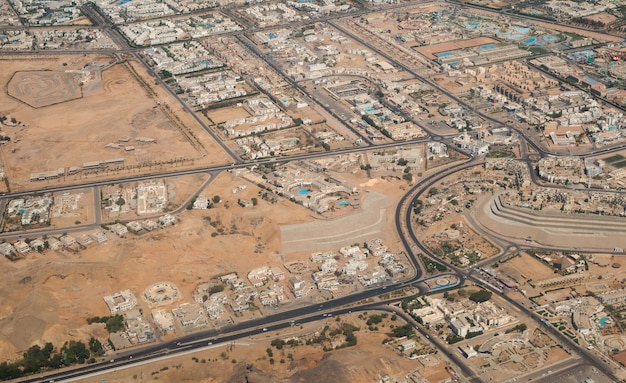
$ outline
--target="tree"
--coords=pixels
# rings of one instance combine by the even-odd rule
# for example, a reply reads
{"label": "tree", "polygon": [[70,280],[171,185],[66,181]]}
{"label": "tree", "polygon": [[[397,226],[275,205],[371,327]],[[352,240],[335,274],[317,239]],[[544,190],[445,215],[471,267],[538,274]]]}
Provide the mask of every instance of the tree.
{"label": "tree", "polygon": [[219,203],[221,201],[221,197],[217,195],[215,195],[214,197],[213,195],[212,201],[215,203]]}
{"label": "tree", "polygon": [[119,197],[115,203],[116,203],[116,205],[120,206],[120,207],[124,205],[126,203],[123,197]]}
{"label": "tree", "polygon": [[93,337],[91,337],[89,341],[89,349],[92,353],[96,355],[101,356],[104,354],[104,350],[101,342],[97,339]]}
{"label": "tree", "polygon": [[470,293],[469,299],[477,303],[485,302],[491,298],[492,294],[490,291],[484,290],[480,290],[471,294]]}
{"label": "tree", "polygon": [[411,325],[409,324],[404,324],[406,325],[394,327],[392,331],[396,337],[409,337],[413,335],[414,331]]}
{"label": "tree", "polygon": [[210,287],[208,291],[210,295],[224,291],[224,285],[218,284],[220,285],[215,285]]}

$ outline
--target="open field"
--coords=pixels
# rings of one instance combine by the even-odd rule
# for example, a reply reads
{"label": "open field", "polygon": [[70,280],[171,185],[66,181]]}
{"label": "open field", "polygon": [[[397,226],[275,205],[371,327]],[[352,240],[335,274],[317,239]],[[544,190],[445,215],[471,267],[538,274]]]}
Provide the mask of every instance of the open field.
{"label": "open field", "polygon": [[[288,261],[307,260],[311,252],[287,253],[281,242],[281,226],[312,222],[313,213],[304,207],[281,198],[272,204],[260,198],[256,206],[243,208],[237,203],[239,199],[249,200],[258,196],[260,189],[252,183],[224,171],[210,182],[202,194],[211,199],[218,195],[221,200],[214,208],[206,210],[185,210],[179,215],[176,226],[136,235],[128,233],[122,239],[111,233],[107,234],[109,240],[102,244],[94,244],[74,253],[70,252],[46,250],[42,253],[28,253],[21,261],[0,260],[7,274],[6,282],[0,288],[0,300],[3,304],[0,310],[0,354],[3,360],[11,360],[33,344],[49,341],[59,345],[68,340],[86,340],[93,336],[106,340],[106,333],[99,324],[87,325],[86,318],[105,315],[109,312],[101,297],[128,288],[139,297],[148,285],[161,281],[170,281],[179,288],[181,299],[175,303],[189,302],[198,283],[206,282],[218,275],[233,272],[245,273],[254,268],[266,265],[279,267]],[[373,212],[378,216],[386,217],[376,232],[368,232],[368,238],[383,237],[392,251],[400,251],[398,241],[393,233],[393,200],[405,189],[406,181],[388,181],[376,178],[362,183],[365,172],[346,174],[350,181],[379,196],[385,203]],[[174,184],[173,205],[179,206],[206,181],[206,177],[195,175],[167,181]],[[330,229],[337,231],[336,224],[353,217],[349,215],[342,218],[321,220],[314,223],[321,232]],[[88,205],[92,203],[92,193],[86,190],[79,201],[79,213],[90,215]],[[284,308],[301,305],[303,300],[294,300],[289,292]],[[31,323],[29,332],[14,331],[17,323]],[[138,306],[147,314],[152,307],[139,298]],[[353,231],[365,222],[358,217],[362,212],[354,216]],[[226,315],[234,320],[244,320],[253,314],[248,314],[238,318],[231,313]],[[335,242],[332,249],[337,250],[341,245]],[[64,219],[75,220],[79,218],[69,217]]]}
{"label": "open field", "polygon": [[[161,281],[170,281],[179,287],[182,301],[191,301],[191,294],[199,282],[206,281],[219,274],[236,271],[244,272],[263,265],[280,265],[286,260],[280,253],[280,235],[277,227],[283,224],[309,221],[309,210],[285,200],[272,205],[262,200],[253,208],[243,208],[237,205],[237,198],[251,198],[257,194],[258,188],[252,184],[224,172],[214,180],[203,194],[209,196],[220,195],[222,201],[211,210],[185,210],[176,226],[140,235],[127,234],[124,239],[108,233],[109,240],[103,244],[90,246],[77,253],[46,251],[42,253],[30,253],[22,260],[14,263],[3,257],[0,261],[8,276],[0,287],[0,354],[2,360],[11,360],[33,344],[50,341],[59,346],[68,339],[87,340],[92,335],[105,339],[107,334],[100,325],[86,325],[86,317],[107,315],[108,310],[101,297],[129,287],[138,297],[148,285]],[[247,188],[234,195],[230,193],[232,187],[246,184]],[[16,331],[16,326],[29,325],[29,332]],[[144,312],[149,312],[149,307],[140,299],[140,305],[145,304]],[[221,228],[222,234],[211,236]],[[220,222],[214,228],[209,222]]]}
{"label": "open field", "polygon": [[[93,189],[80,189],[82,190],[77,190],[73,193],[54,193],[55,203],[53,210],[52,218],[50,223],[52,227],[66,227],[71,226],[79,222],[82,224],[92,223],[95,221],[94,208],[95,210],[94,201]],[[64,206],[63,202],[69,196],[75,197],[77,201],[75,208]]]}
{"label": "open field", "polygon": [[[553,269],[546,265],[536,258],[524,252],[522,252],[519,257],[515,257],[499,266],[499,271],[503,273],[519,283],[523,287],[528,279],[536,282],[555,277]],[[529,286],[523,288],[529,288]]]}
{"label": "open field", "polygon": [[[191,117],[185,114],[180,106],[161,89],[154,86],[150,77],[139,64],[128,61],[117,65],[111,57],[91,55],[87,56],[62,56],[37,60],[2,60],[0,78],[5,90],[0,96],[0,115],[9,115],[19,122],[15,127],[7,126],[4,132],[12,141],[2,147],[2,160],[11,189],[20,190],[76,181],[85,178],[111,178],[115,175],[133,174],[191,165],[226,163],[228,158]],[[72,168],[80,168],[87,162],[111,160],[122,158],[124,162],[74,174]],[[32,173],[50,172],[65,168],[65,175],[55,180],[29,182]],[[89,74],[81,75],[77,72],[89,64]]]}
{"label": "open field", "polygon": [[[100,382],[104,378],[113,382],[151,382],[155,380],[170,382],[195,382],[199,383],[220,382],[236,383],[243,382],[271,383],[324,382],[334,383],[353,382],[372,382],[380,376],[387,376],[393,379],[402,379],[410,372],[415,370],[429,381],[437,382],[450,378],[445,362],[436,355],[431,355],[419,361],[405,358],[388,346],[381,345],[382,341],[389,336],[386,331],[390,325],[398,326],[404,324],[400,319],[392,321],[388,318],[381,323],[378,331],[368,331],[365,323],[367,316],[359,318],[357,313],[350,315],[311,323],[278,332],[274,332],[242,340],[230,345],[213,345],[204,350],[177,357],[170,358],[146,365],[125,369],[109,374],[78,380],[85,383]],[[320,344],[292,346],[286,345],[279,351],[270,344],[272,340],[296,337],[302,341],[313,336],[327,325],[332,329],[338,327],[340,323],[348,323],[361,329],[354,332],[358,345],[324,353]],[[272,358],[269,357],[268,348],[272,349]]]}

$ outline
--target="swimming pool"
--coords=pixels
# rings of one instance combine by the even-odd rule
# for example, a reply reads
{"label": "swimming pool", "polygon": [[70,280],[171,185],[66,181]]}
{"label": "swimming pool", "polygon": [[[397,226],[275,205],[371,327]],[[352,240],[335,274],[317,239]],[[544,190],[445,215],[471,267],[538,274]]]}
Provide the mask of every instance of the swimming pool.
{"label": "swimming pool", "polygon": [[610,318],[606,317],[602,317],[604,318],[600,318],[598,322],[600,327],[604,327],[610,322]]}
{"label": "swimming pool", "polygon": [[543,40],[547,42],[552,42],[557,41],[558,38],[555,36],[549,35],[545,35],[547,36],[543,36]]}
{"label": "swimming pool", "polygon": [[338,205],[339,207],[343,207],[349,204],[349,201],[345,200],[343,200],[339,202]]}
{"label": "swimming pool", "polygon": [[308,189],[302,188],[304,189],[299,189],[297,193],[300,195],[306,195],[310,193],[310,190]]}
{"label": "swimming pool", "polygon": [[586,81],[590,84],[594,84],[598,82],[597,81],[587,76],[585,76],[584,79]]}
{"label": "swimming pool", "polygon": [[536,38],[534,37],[530,37],[532,38],[529,38],[523,41],[523,44],[527,45],[531,45],[535,43],[536,42]]}
{"label": "swimming pool", "polygon": [[480,47],[480,49],[485,50],[491,49],[495,49],[497,47],[493,44],[487,44],[489,45],[484,45]]}
{"label": "swimming pool", "polygon": [[453,52],[442,52],[437,54],[436,53],[437,57],[448,57],[453,55]]}
{"label": "swimming pool", "polygon": [[481,22],[475,21],[467,21],[463,23],[465,24],[464,25],[467,29],[472,31],[477,29],[481,26]]}

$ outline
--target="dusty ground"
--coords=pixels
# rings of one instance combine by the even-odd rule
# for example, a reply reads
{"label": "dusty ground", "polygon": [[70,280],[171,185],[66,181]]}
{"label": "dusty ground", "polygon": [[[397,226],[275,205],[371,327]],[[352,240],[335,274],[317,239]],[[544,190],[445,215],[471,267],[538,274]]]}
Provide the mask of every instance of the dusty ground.
{"label": "dusty ground", "polygon": [[519,257],[515,257],[505,263],[501,264],[498,270],[509,276],[519,283],[524,289],[531,288],[526,282],[528,279],[536,282],[556,277],[553,270],[536,258],[524,252],[521,252]]}
{"label": "dusty ground", "polygon": [[592,15],[586,16],[585,19],[601,22],[606,25],[608,25],[616,21],[617,17],[606,12],[602,12]]}
{"label": "dusty ground", "polygon": [[[102,72],[101,79],[94,78],[80,89],[81,98],[65,101],[68,90],[58,89],[63,82],[47,82],[34,86],[18,86],[20,94],[32,104],[34,99],[40,100],[43,106],[35,108],[3,92],[0,96],[0,115],[9,115],[20,121],[17,127],[5,127],[4,132],[13,140],[2,147],[1,158],[12,190],[35,188],[67,182],[105,177],[110,178],[118,174],[133,174],[175,167],[228,162],[228,158],[197,124],[164,90],[157,87],[148,73],[138,63],[128,62],[114,65]],[[16,71],[48,70],[63,73],[67,70],[78,70],[91,63],[107,65],[115,61],[112,57],[102,55],[78,56],[62,56],[40,60],[15,60],[3,59],[1,63],[0,84],[7,84]],[[101,170],[88,175],[84,172],[51,181],[29,182],[31,174],[72,167],[81,167],[84,162],[107,160],[114,158],[124,158],[124,165],[110,166],[108,171]],[[134,141],[136,137],[156,138],[157,143],[142,143]],[[122,148],[104,148],[109,143],[120,143]],[[181,153],[185,153],[185,162],[173,162],[182,158]],[[134,146],[134,150],[125,151],[123,146]],[[129,142],[118,142],[122,138],[130,138]],[[59,103],[54,104],[55,96]]]}
{"label": "dusty ground", "polygon": [[[224,171],[212,180],[202,193],[209,199],[218,194],[222,200],[211,210],[183,210],[175,226],[138,235],[128,233],[123,239],[108,232],[109,240],[103,244],[94,244],[77,253],[46,251],[42,253],[29,253],[24,259],[14,263],[5,258],[0,259],[0,263],[6,273],[5,283],[0,286],[0,360],[12,360],[33,344],[41,344],[48,341],[60,346],[63,342],[74,339],[88,340],[92,335],[104,341],[107,335],[101,324],[86,325],[87,317],[107,315],[108,311],[101,297],[128,288],[138,297],[138,307],[148,314],[152,308],[140,297],[146,287],[155,282],[170,281],[179,287],[181,298],[175,304],[191,301],[191,295],[199,282],[206,282],[218,275],[235,271],[245,274],[251,269],[265,265],[282,267],[285,262],[309,258],[310,252],[286,254],[282,251],[280,227],[284,225],[303,224],[314,220],[312,211],[284,199],[272,204],[258,197],[259,188],[254,184]],[[392,218],[394,207],[393,200],[402,194],[408,185],[406,181],[363,178],[366,173],[361,171],[356,174],[347,174],[347,181],[390,199],[385,215]],[[203,176],[188,176],[166,181],[175,184],[176,195],[172,197],[176,206],[185,202],[207,178]],[[387,238],[386,244],[394,251],[400,250],[392,219],[388,218],[380,232],[372,233],[372,237],[380,235]],[[237,204],[238,199],[249,200],[254,197],[258,198],[258,206],[243,208]],[[289,299],[285,307],[311,303],[293,299],[285,286]],[[94,194],[86,191],[79,204],[91,202]],[[236,320],[244,320],[249,317],[236,318],[231,313],[226,316]],[[80,214],[92,215],[85,206]],[[247,186],[235,194],[232,188]],[[29,328],[29,332],[17,331],[25,325]],[[332,225],[333,220],[317,222]]]}
{"label": "dusty ground", "polygon": [[[244,209],[237,205],[237,199],[254,197],[259,190],[252,184],[224,172],[204,191],[207,196],[220,195],[223,201],[213,209],[202,211],[183,211],[176,226],[137,236],[130,234],[122,240],[109,232],[109,242],[89,247],[77,254],[55,252],[48,250],[41,254],[31,253],[23,260],[13,263],[3,257],[0,262],[7,275],[0,289],[0,360],[13,359],[31,345],[38,342],[51,341],[58,344],[70,339],[83,339],[93,332],[104,335],[97,325],[88,326],[85,321],[87,317],[109,313],[101,297],[129,287],[138,297],[151,282],[171,281],[179,287],[183,301],[190,301],[192,292],[198,282],[205,281],[218,274],[240,270],[245,271],[268,263],[280,265],[285,261],[280,253],[279,224],[309,221],[309,211],[288,201],[284,201],[271,205],[260,199],[256,207]],[[248,188],[235,195],[229,192],[233,185],[247,184]],[[29,332],[15,331],[16,327],[29,323]],[[213,221],[219,221],[220,225],[216,227],[209,225],[208,216]],[[224,229],[224,234],[212,237],[220,228]]]}
{"label": "dusty ground", "polygon": [[80,194],[77,205],[77,209],[73,210],[69,210],[67,209],[61,210],[61,206],[60,200],[64,193],[55,193],[55,206],[53,206],[53,210],[58,209],[59,216],[53,216],[50,223],[52,227],[66,227],[78,224],[86,224],[95,222],[94,208],[95,210],[94,201],[93,189],[81,189],[72,191],[71,195]]}
{"label": "dusty ground", "polygon": [[[431,362],[426,366],[419,361],[406,359],[390,347],[382,345],[382,340],[388,337],[385,331],[391,324],[400,325],[404,324],[399,319],[394,322],[388,318],[378,325],[381,330],[371,332],[366,330],[365,319],[359,319],[356,314],[339,318],[342,322],[337,322],[335,318],[308,324],[303,328],[296,328],[240,341],[231,348],[217,345],[211,349],[128,369],[113,373],[81,380],[86,383],[101,382],[102,377],[113,382],[150,382],[156,380],[170,382],[195,382],[200,383],[219,382],[238,383],[242,382],[259,383],[281,382],[285,383],[316,382],[340,383],[347,382],[373,382],[380,376],[388,376],[392,378],[403,378],[410,372],[416,369],[429,381],[436,382],[451,378],[445,369],[445,364],[435,356],[430,356]],[[270,343],[273,339],[297,336],[301,339],[308,338],[328,324],[332,329],[344,321],[358,326],[362,329],[355,332],[357,339],[357,346],[325,352],[320,345],[285,347],[281,350],[271,347]],[[272,348],[274,363],[270,362],[266,348]]]}

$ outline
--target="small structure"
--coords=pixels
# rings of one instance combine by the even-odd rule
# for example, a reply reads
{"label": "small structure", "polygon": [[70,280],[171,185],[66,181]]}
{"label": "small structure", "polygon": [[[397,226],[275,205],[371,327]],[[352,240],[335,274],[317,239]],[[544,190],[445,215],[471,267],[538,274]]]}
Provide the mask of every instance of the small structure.
{"label": "small structure", "polygon": [[108,239],[106,235],[103,231],[99,230],[91,234],[91,237],[95,242],[100,243],[106,242]]}
{"label": "small structure", "polygon": [[4,243],[0,244],[0,254],[4,255],[5,256],[10,256],[14,251],[15,250],[13,246],[9,243]]}
{"label": "small structure", "polygon": [[39,238],[32,240],[29,244],[30,248],[34,251],[41,251],[44,249],[45,245],[45,243],[40,239]]}
{"label": "small structure", "polygon": [[104,299],[112,315],[113,314],[123,311],[126,311],[131,309],[137,304],[137,300],[133,293],[128,289],[124,290],[109,296],[105,296]]}
{"label": "small structure", "polygon": [[13,246],[17,252],[17,253],[22,254],[24,254],[31,250],[30,249],[29,245],[25,242],[20,240],[14,243]]}
{"label": "small structure", "polygon": [[127,227],[119,223],[116,223],[116,224],[109,226],[109,230],[115,234],[119,236],[122,236],[128,232],[128,231]]}
{"label": "small structure", "polygon": [[69,235],[65,235],[59,238],[59,239],[62,244],[66,247],[70,247],[74,245],[76,242],[75,238]]}
{"label": "small structure", "polygon": [[302,297],[307,296],[310,289],[306,287],[306,283],[301,276],[296,275],[290,278],[289,281],[292,291],[295,297],[298,298]]}

